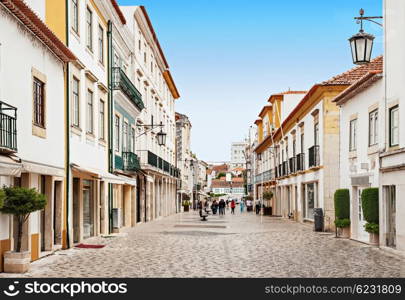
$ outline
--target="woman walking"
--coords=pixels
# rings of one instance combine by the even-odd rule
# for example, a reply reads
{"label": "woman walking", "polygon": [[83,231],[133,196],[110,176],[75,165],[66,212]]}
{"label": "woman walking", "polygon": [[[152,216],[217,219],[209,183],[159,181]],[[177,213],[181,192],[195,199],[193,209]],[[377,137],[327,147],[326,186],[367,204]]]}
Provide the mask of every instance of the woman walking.
{"label": "woman walking", "polygon": [[236,205],[235,200],[232,200],[231,203],[231,213],[234,214],[235,214],[235,209]]}
{"label": "woman walking", "polygon": [[244,210],[244,202],[245,201],[241,200],[240,205],[240,210],[242,214]]}

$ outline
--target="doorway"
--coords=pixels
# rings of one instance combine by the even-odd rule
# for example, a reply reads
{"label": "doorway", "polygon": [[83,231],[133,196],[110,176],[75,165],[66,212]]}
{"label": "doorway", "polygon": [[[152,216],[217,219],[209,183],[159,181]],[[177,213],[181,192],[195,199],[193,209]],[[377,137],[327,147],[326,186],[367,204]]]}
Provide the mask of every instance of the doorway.
{"label": "doorway", "polygon": [[[45,225],[46,219],[46,208],[45,208],[41,210],[40,215],[40,221],[41,245],[41,251],[45,251],[45,247],[46,241],[45,243],[46,232],[45,228],[46,224]],[[40,175],[40,185],[39,190],[40,188],[40,193],[44,195],[46,194],[46,179],[45,175]],[[47,199],[48,202],[51,199]]]}
{"label": "doorway", "polygon": [[137,223],[141,222],[141,185],[141,181],[138,175],[137,179],[136,190],[136,221]]}
{"label": "doorway", "polygon": [[62,243],[62,218],[63,212],[62,214],[63,208],[62,209],[63,203],[63,186],[62,181],[54,181],[54,185],[53,206],[54,210],[53,211],[53,228],[54,238],[53,236],[54,245],[61,245]]}
{"label": "doorway", "polygon": [[386,246],[394,248],[396,247],[396,189],[395,185],[390,185],[392,186],[385,186],[384,189],[386,203]]}
{"label": "doorway", "polygon": [[93,236],[94,234],[94,214],[93,212],[94,208],[94,204],[92,200],[93,200],[92,181],[88,180],[83,180],[83,234],[83,238],[87,238]]}
{"label": "doorway", "polygon": [[358,239],[362,241],[368,241],[369,237],[368,233],[366,232],[364,227],[366,223],[366,220],[364,219],[362,207],[361,195],[364,188],[360,187],[358,187],[357,190],[357,195],[358,215],[358,224],[357,229],[358,235]]}

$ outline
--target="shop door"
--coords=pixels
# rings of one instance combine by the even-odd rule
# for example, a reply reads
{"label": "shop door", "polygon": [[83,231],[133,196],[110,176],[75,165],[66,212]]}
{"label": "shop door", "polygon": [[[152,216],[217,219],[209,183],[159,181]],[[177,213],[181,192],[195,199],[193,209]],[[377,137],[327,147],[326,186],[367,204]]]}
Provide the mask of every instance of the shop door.
{"label": "shop door", "polygon": [[385,188],[386,198],[387,203],[386,204],[387,210],[386,208],[387,216],[386,214],[387,225],[386,223],[387,231],[386,242],[387,246],[395,248],[396,246],[396,191],[395,186],[389,186]]}
{"label": "shop door", "polygon": [[92,191],[91,187],[92,187],[91,181],[87,180],[84,180],[83,183],[83,238],[87,238],[92,236],[94,235],[93,210]]}
{"label": "shop door", "polygon": [[365,219],[364,219],[362,207],[361,195],[364,188],[360,188],[359,186],[357,195],[358,201],[358,238],[359,240],[367,242],[369,239],[369,234],[366,232],[364,227],[366,223]]}
{"label": "shop door", "polygon": [[306,185],[306,218],[310,219],[314,219],[313,211],[315,206],[315,185],[314,183],[310,183]]}

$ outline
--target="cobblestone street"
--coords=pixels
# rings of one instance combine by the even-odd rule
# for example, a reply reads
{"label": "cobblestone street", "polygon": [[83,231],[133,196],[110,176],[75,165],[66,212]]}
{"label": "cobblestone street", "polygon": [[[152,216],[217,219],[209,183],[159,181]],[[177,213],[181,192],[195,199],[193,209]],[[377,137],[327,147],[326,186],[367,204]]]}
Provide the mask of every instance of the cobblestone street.
{"label": "cobblestone street", "polygon": [[[61,251],[32,263],[30,272],[23,275],[29,277],[394,277],[405,277],[405,262],[401,259],[388,254],[377,248],[353,241],[334,238],[334,234],[321,234],[313,232],[311,226],[274,218],[260,217],[250,213],[231,215],[228,211],[225,217],[210,216],[207,222],[201,222],[196,212],[190,212],[176,215],[149,223],[139,225],[113,237],[93,238],[84,242],[94,244],[107,244],[103,249],[71,249]],[[0,274],[1,278],[12,274]]]}

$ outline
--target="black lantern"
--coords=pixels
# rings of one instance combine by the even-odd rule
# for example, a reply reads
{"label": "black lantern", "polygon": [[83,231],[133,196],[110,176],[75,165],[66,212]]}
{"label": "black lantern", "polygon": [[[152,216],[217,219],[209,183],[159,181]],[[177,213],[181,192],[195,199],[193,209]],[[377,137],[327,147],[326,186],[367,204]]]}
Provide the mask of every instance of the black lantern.
{"label": "black lantern", "polygon": [[362,30],[360,30],[360,32],[354,35],[349,39],[352,55],[353,63],[359,65],[370,63],[373,44],[374,36],[370,34],[366,33]]}
{"label": "black lantern", "polygon": [[162,131],[162,128],[158,134],[157,132],[157,137],[158,145],[161,146],[165,145],[166,143],[166,138],[167,134]]}
{"label": "black lantern", "polygon": [[257,158],[260,162],[261,158],[261,153],[258,153],[257,156]]}
{"label": "black lantern", "polygon": [[[364,32],[363,27],[363,20],[371,21],[372,18],[378,18],[376,17],[364,17],[364,11],[362,8],[360,11],[360,17],[355,18],[360,24],[360,31],[349,39],[351,50],[352,55],[353,63],[359,65],[366,64],[370,62],[373,45],[374,36],[370,34]],[[372,22],[377,23],[373,21],[372,21]]]}

